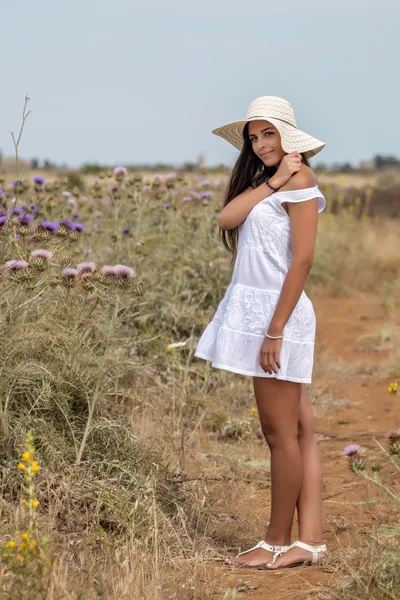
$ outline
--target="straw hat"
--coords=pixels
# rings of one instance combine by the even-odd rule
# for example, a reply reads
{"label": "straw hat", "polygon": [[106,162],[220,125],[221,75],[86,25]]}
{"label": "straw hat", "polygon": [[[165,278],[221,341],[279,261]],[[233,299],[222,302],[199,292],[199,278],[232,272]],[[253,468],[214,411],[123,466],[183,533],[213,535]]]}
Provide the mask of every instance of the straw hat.
{"label": "straw hat", "polygon": [[284,151],[288,153],[295,151],[300,153],[304,153],[307,159],[313,156],[322,150],[326,144],[310,135],[298,129],[296,124],[293,107],[287,101],[282,98],[274,96],[262,96],[252,101],[248,108],[246,119],[229,123],[213,130],[213,133],[225,139],[240,151],[243,145],[243,129],[246,123],[252,120],[267,120],[277,128],[281,137],[281,144]]}

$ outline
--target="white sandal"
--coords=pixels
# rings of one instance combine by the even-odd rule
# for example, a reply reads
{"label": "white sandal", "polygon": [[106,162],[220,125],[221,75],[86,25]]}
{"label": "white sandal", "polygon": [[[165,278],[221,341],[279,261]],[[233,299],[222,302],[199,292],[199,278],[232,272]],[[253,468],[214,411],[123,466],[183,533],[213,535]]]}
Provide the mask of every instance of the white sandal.
{"label": "white sandal", "polygon": [[[308,561],[303,561],[281,566],[276,569],[270,569],[265,566],[256,567],[260,570],[277,570],[283,568],[291,568],[301,566],[310,566],[314,564],[320,563],[322,558],[326,556],[327,548],[325,544],[314,546],[305,543],[297,540],[289,547],[289,549],[297,546],[311,553],[312,553],[312,559]],[[279,556],[285,553],[283,552],[278,552],[274,554],[273,559],[271,564],[273,564]]]}
{"label": "white sandal", "polygon": [[[235,558],[257,549],[260,548],[273,553],[274,557],[273,563],[275,560],[275,555],[280,555],[285,553],[292,546],[278,545],[271,545],[263,540],[259,541],[254,547],[242,552],[238,554]],[[237,564],[231,562],[231,559],[226,559],[224,564]]]}

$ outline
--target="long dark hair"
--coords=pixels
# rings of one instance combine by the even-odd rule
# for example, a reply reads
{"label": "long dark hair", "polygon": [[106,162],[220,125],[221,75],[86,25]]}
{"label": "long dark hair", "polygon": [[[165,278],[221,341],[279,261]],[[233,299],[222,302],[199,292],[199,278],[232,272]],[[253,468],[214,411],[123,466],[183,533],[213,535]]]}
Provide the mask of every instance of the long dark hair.
{"label": "long dark hair", "polygon": [[[250,186],[255,188],[263,182],[267,176],[271,177],[277,172],[277,166],[266,167],[259,157],[257,157],[253,150],[251,141],[248,134],[248,123],[246,123],[243,132],[244,143],[240,154],[232,170],[230,178],[228,182],[224,200],[224,207],[234,198],[243,192]],[[232,254],[231,265],[236,260],[238,241],[238,227],[227,230],[219,229],[219,234],[226,249]],[[308,162],[304,154],[301,152],[302,162],[309,166]]]}

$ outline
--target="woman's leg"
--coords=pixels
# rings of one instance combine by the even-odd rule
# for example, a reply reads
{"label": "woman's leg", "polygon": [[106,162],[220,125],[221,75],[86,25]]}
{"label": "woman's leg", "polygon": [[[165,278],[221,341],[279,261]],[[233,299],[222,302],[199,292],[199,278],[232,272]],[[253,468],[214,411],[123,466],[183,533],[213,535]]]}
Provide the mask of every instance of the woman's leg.
{"label": "woman's leg", "polygon": [[[294,514],[302,483],[302,463],[298,435],[299,408],[301,395],[300,384],[271,378],[253,377],[253,385],[262,429],[271,452],[271,511],[270,520],[267,532],[264,538],[266,542],[272,545],[289,545],[291,541],[291,532]],[[258,549],[234,559],[232,562],[254,567],[263,564],[272,560],[272,554],[262,549]]]}
{"label": "woman's leg", "polygon": [[[298,434],[303,466],[303,477],[301,490],[297,503],[299,530],[299,540],[312,545],[319,545],[322,541],[322,469],[320,456],[314,433],[314,423],[312,411],[309,401],[306,384],[301,384],[301,397],[299,415],[299,427]],[[296,547],[277,559],[273,566],[275,567],[304,560],[310,560],[311,556],[309,552]]]}

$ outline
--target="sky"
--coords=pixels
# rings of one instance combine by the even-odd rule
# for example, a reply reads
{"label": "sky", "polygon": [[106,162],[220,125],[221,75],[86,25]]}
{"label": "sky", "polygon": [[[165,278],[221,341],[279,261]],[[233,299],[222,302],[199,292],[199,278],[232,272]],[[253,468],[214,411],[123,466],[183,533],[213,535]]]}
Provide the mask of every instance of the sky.
{"label": "sky", "polygon": [[207,165],[233,164],[239,152],[226,141],[210,132],[213,128],[245,117],[249,103],[261,95],[281,96],[293,105],[298,128],[325,142],[326,146],[309,164],[358,163],[379,154],[400,155],[400,120],[399,116],[400,4],[397,0],[336,0],[332,2],[317,0],[286,0],[282,3],[263,0],[204,0],[200,3],[188,0],[153,0],[144,2],[135,0],[48,0],[9,2],[1,0],[2,50],[0,61],[2,80],[0,123],[0,150],[4,156],[13,156],[13,144],[10,132],[19,132],[25,96],[29,96],[30,111],[19,147],[20,157],[46,159],[76,167],[86,162],[116,165],[152,163],[180,164],[195,161],[203,154]]}

